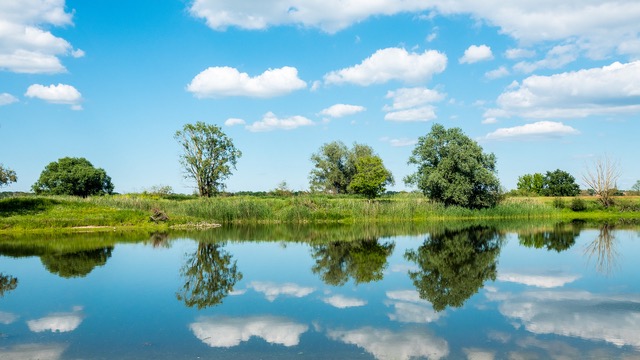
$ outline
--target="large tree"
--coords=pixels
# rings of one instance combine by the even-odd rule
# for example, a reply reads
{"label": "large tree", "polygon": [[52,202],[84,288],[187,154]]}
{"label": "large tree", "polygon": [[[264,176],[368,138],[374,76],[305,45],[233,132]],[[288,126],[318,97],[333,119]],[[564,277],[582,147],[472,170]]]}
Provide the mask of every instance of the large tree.
{"label": "large tree", "polygon": [[0,163],[0,187],[4,186],[17,181],[17,177],[15,172],[11,169],[3,167],[2,163],[1,165]]}
{"label": "large tree", "polygon": [[542,195],[544,190],[545,184],[545,176],[540,173],[535,173],[533,174],[526,174],[518,178],[517,187],[520,193],[527,195]]}
{"label": "large tree", "polygon": [[200,121],[193,124],[187,124],[180,130],[175,133],[175,138],[180,144],[185,152],[179,157],[185,171],[185,177],[195,180],[198,188],[199,196],[210,197],[216,195],[225,188],[223,181],[232,174],[231,170],[236,168],[237,161],[242,155],[241,151],[235,148],[231,138],[227,137],[218,126],[206,124]]}
{"label": "large tree", "polygon": [[547,171],[545,175],[545,184],[544,195],[549,196],[577,196],[580,192],[580,188],[572,175],[565,171],[558,169],[554,171]]}
{"label": "large tree", "polygon": [[[383,191],[385,185],[393,183],[393,178],[391,174],[384,166],[380,157],[376,155],[370,146],[362,144],[354,143],[351,149],[339,140],[322,145],[317,153],[312,154],[311,159],[314,166],[309,176],[311,190],[341,194],[350,193],[358,193],[366,196]],[[386,176],[378,176],[383,172]],[[358,180],[353,184],[354,179]]]}
{"label": "large tree", "polygon": [[85,158],[78,158],[66,157],[50,163],[45,167],[38,180],[32,187],[36,194],[63,195],[70,195],[86,197],[93,195],[97,195],[112,194],[114,187],[109,176],[106,173],[104,169],[96,168]]}
{"label": "large tree", "polygon": [[476,142],[465,135],[460,128],[445,129],[441,124],[434,124],[428,134],[420,138],[409,159],[408,164],[418,166],[418,170],[404,179],[407,185],[415,185],[430,199],[449,205],[455,205],[470,208],[483,208],[495,206],[500,199],[501,194],[499,181],[496,175],[496,159],[494,154],[485,154],[480,146]]}
{"label": "large tree", "polygon": [[44,266],[50,273],[58,275],[65,278],[81,277],[85,277],[96,267],[104,266],[112,254],[113,246],[70,253],[52,253],[41,255],[41,261]]}
{"label": "large tree", "polygon": [[595,158],[591,167],[587,168],[586,172],[582,177],[584,182],[589,188],[593,190],[599,201],[605,208],[613,205],[613,197],[617,191],[617,181],[621,175],[619,164],[608,157]]}

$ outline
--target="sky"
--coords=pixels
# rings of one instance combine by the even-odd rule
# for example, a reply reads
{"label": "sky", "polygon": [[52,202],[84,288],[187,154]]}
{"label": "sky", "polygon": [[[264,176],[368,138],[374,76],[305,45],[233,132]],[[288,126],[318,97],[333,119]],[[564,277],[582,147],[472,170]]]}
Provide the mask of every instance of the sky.
{"label": "sky", "polygon": [[310,156],[326,142],[341,141],[350,146],[355,142],[372,146],[397,181],[389,190],[413,190],[401,180],[416,169],[406,163],[419,137],[427,135],[434,123],[459,128],[497,158],[498,175],[505,190],[515,188],[519,175],[561,169],[569,172],[579,181],[596,158],[610,157],[622,171],[617,187],[628,190],[640,177],[636,152],[640,130],[640,3],[636,0],[523,0],[506,2],[495,0],[97,0],[0,0],[0,164],[15,171],[19,181],[1,189],[5,191],[29,191],[46,165],[63,157],[84,157],[111,176],[117,193],[141,192],[156,186],[171,186],[176,193],[194,193],[195,184],[185,177],[179,162],[181,151],[173,135],[186,124],[201,121],[219,126],[243,154],[232,176],[226,180],[227,191],[270,191],[284,181],[292,191],[309,189]]}

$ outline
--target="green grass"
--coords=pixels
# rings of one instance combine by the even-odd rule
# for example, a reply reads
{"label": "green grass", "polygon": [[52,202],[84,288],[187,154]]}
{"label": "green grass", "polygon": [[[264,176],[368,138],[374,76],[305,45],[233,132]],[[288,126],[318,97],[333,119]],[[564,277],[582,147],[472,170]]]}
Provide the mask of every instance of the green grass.
{"label": "green grass", "polygon": [[[289,196],[223,196],[209,199],[203,198],[169,196],[165,197],[142,194],[134,194],[92,197],[85,199],[67,196],[48,197],[27,195],[0,199],[0,232],[76,230],[81,227],[103,227],[166,230],[172,226],[194,223],[247,224],[351,224],[456,221],[460,220],[553,219],[557,220],[590,219],[640,218],[640,197],[617,198],[615,207],[603,209],[594,198],[581,198],[586,208],[582,211],[574,211],[570,209],[573,198],[509,197],[494,209],[473,210],[457,207],[446,207],[441,204],[432,202],[419,194],[407,193],[384,197],[373,201],[353,196],[305,195]],[[150,221],[149,217],[154,209],[159,209],[169,216],[169,222],[157,224]]]}

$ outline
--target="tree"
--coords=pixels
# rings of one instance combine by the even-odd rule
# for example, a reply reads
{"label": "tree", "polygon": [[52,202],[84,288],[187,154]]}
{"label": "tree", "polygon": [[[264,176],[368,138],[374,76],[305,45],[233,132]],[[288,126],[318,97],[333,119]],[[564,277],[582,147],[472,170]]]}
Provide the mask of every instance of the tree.
{"label": "tree", "polygon": [[192,307],[194,306],[200,309],[220,304],[225,297],[232,291],[235,284],[242,279],[242,273],[237,271],[236,261],[232,261],[232,255],[225,251],[222,244],[213,244],[201,242],[198,246],[197,251],[188,258],[186,263],[181,270],[181,276],[186,279],[181,292],[176,294],[178,300],[183,301],[187,307]]}
{"label": "tree", "polygon": [[387,242],[382,244],[378,243],[377,239],[362,239],[364,240],[344,241],[337,241],[322,245],[317,245],[312,247],[312,256],[316,262],[312,269],[313,274],[319,274],[325,283],[334,286],[342,286],[351,278],[356,284],[382,280],[388,259],[396,245],[392,242]]}
{"label": "tree", "polygon": [[355,164],[356,168],[356,172],[348,187],[349,191],[354,193],[363,195],[370,199],[372,199],[380,195],[386,191],[386,185],[390,184],[394,184],[394,180],[390,171],[385,168],[381,158],[377,156],[364,156],[356,160]]}
{"label": "tree", "polygon": [[570,225],[572,226],[567,227],[562,224],[555,224],[553,231],[540,231],[529,233],[522,233],[518,234],[518,238],[521,245],[528,247],[533,247],[537,249],[545,248],[549,251],[553,250],[559,253],[572,247],[575,243],[577,238],[580,234],[582,227],[579,223]]}
{"label": "tree", "polygon": [[554,171],[547,171],[545,175],[545,188],[543,192],[544,196],[577,196],[580,192],[580,188],[572,175],[567,172],[558,169]]}
{"label": "tree", "polygon": [[312,154],[311,159],[314,166],[309,176],[311,191],[322,191],[339,194],[344,194],[348,192],[348,187],[351,182],[356,170],[355,164],[360,156],[373,156],[373,150],[370,146],[355,143],[351,150],[343,143],[339,141],[323,144],[317,153]]}
{"label": "tree", "polygon": [[404,179],[406,185],[415,185],[422,191],[424,195],[435,201],[441,202],[448,206],[455,205],[470,208],[483,208],[496,206],[501,197],[500,184],[496,174],[496,157],[492,154],[484,154],[482,148],[474,141],[465,135],[460,128],[445,129],[441,124],[434,124],[428,134],[420,138],[409,159],[408,164],[418,166],[418,170]]}
{"label": "tree", "polygon": [[2,273],[0,273],[0,297],[1,299],[4,295],[4,294],[9,292],[15,290],[18,284],[18,279],[10,275],[5,275]]}
{"label": "tree", "polygon": [[544,190],[545,182],[545,178],[543,174],[539,173],[532,174],[526,174],[518,178],[517,189],[522,193],[527,194],[542,195]]}
{"label": "tree", "polygon": [[639,180],[631,187],[631,191],[632,190],[637,193],[640,193],[640,180]]}
{"label": "tree", "polygon": [[204,122],[197,122],[193,124],[185,124],[183,129],[176,132],[174,136],[185,152],[179,157],[185,171],[185,177],[195,180],[198,188],[199,196],[210,197],[216,195],[225,188],[223,181],[232,174],[231,169],[236,169],[237,160],[242,156],[241,151],[237,150],[233,144],[232,139],[226,136],[218,126],[205,124]]}
{"label": "tree", "polygon": [[613,197],[617,191],[617,181],[621,175],[618,163],[607,157],[601,157],[594,160],[593,163],[592,168],[588,168],[582,178],[585,184],[592,189],[600,202],[605,208],[613,205]]}
{"label": "tree", "polygon": [[442,311],[448,306],[459,307],[482,287],[487,279],[495,280],[497,275],[497,259],[500,252],[503,236],[493,227],[475,226],[458,230],[446,230],[442,232],[432,233],[417,250],[408,250],[405,254],[406,259],[415,263],[420,269],[416,271],[409,271],[409,275],[415,285],[420,297],[431,302],[435,311]]}
{"label": "tree", "polygon": [[71,253],[54,253],[42,255],[41,260],[44,266],[50,273],[58,275],[65,278],[80,277],[84,277],[90,273],[96,267],[103,266],[111,256],[114,247],[110,246],[92,250],[88,250]]}
{"label": "tree", "polygon": [[38,180],[32,187],[36,194],[61,195],[70,195],[86,197],[93,195],[97,195],[112,194],[114,187],[110,178],[103,169],[94,167],[86,158],[78,158],[66,157],[60,159],[56,162],[52,162],[47,165],[41,174]]}
{"label": "tree", "polygon": [[1,165],[0,163],[0,187],[13,183],[17,181],[17,177],[15,171],[12,170],[8,168],[3,167],[2,163]]}

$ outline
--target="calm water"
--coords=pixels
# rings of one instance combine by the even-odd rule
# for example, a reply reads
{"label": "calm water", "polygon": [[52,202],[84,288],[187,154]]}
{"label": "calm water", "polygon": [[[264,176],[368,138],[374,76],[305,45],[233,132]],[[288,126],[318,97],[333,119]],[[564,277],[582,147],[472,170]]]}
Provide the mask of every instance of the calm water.
{"label": "calm water", "polygon": [[[72,239],[0,239],[0,359],[228,358],[233,359],[305,358],[404,359],[546,359],[640,359],[640,229],[602,225],[594,227],[570,225],[502,227],[482,225],[389,231],[377,229],[284,229],[280,228],[226,229],[180,235],[133,236],[79,235]],[[348,237],[350,243],[331,241]]]}

